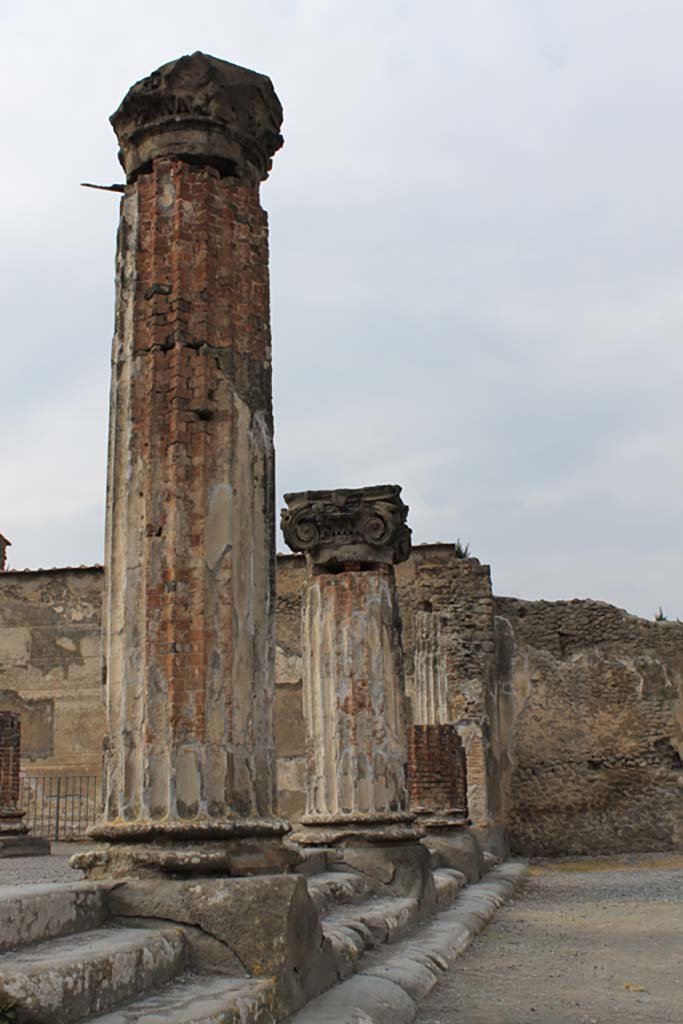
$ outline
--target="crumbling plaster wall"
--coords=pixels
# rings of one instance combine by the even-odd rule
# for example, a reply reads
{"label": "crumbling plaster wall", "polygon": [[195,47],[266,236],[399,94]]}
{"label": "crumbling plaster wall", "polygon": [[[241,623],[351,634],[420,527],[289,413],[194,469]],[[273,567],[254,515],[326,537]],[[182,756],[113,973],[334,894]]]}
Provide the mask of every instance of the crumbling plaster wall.
{"label": "crumbling plaster wall", "polygon": [[100,567],[81,569],[40,570],[31,572],[10,571],[0,573],[0,711],[18,712],[21,716],[23,769],[29,773],[60,772],[67,774],[96,774],[100,772],[104,716],[101,701],[101,610],[103,575]]}
{"label": "crumbling plaster wall", "polygon": [[500,772],[513,851],[528,855],[572,854],[683,848],[683,624],[646,621],[605,603],[587,600],[552,602],[496,598],[501,746]]}

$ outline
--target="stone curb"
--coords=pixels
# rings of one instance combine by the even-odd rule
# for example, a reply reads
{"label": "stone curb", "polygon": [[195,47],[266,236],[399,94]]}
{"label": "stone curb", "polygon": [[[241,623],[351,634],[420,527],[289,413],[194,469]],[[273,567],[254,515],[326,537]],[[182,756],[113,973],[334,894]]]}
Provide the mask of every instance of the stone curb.
{"label": "stone curb", "polygon": [[290,1019],[288,1024],[411,1024],[417,1012],[417,1003],[425,997],[493,916],[496,910],[506,902],[524,882],[528,873],[528,865],[521,861],[509,861],[490,872],[483,881],[465,888],[450,909],[438,914],[432,922],[422,927],[411,937],[367,957],[359,973],[315,999]]}

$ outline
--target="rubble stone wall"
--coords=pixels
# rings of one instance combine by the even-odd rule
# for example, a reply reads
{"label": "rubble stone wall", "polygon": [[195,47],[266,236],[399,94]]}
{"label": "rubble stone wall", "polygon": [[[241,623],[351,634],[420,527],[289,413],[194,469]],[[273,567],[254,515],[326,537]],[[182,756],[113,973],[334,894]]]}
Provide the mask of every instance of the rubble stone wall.
{"label": "rubble stone wall", "polygon": [[508,598],[496,598],[501,744],[500,766],[513,851],[528,855],[574,854],[683,848],[683,624],[646,621],[605,603],[593,601],[531,602]]}
{"label": "rubble stone wall", "polygon": [[23,769],[28,773],[100,774],[104,717],[101,699],[101,611],[103,575],[100,567],[83,569],[63,569],[27,572],[13,571],[0,573],[0,711],[15,712],[21,719]]}

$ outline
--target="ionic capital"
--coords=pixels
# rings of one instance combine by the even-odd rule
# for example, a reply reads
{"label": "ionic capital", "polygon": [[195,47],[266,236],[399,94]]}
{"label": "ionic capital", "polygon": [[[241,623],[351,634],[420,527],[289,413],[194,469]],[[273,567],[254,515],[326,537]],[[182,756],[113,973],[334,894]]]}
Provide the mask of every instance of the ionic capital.
{"label": "ionic capital", "polygon": [[401,563],[409,557],[411,532],[406,523],[408,508],[400,498],[401,487],[397,485],[383,485],[356,489],[342,489],[298,492],[285,495],[286,508],[281,512],[281,526],[286,543],[292,551],[305,553],[315,566],[330,566],[358,563],[362,565]]}

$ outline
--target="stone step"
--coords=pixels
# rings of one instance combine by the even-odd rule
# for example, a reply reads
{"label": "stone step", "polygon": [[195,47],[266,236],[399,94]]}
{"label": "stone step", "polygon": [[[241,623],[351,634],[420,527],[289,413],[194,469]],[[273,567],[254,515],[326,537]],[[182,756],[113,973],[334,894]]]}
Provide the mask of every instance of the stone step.
{"label": "stone step", "polygon": [[318,911],[321,916],[339,906],[360,903],[367,900],[381,888],[378,884],[374,884],[370,878],[353,872],[331,871],[321,873],[307,879],[307,885],[309,893]]}
{"label": "stone step", "polygon": [[514,894],[526,877],[528,866],[521,862],[508,862],[487,875],[487,882],[472,885],[459,895],[451,908],[424,925],[413,935],[390,947],[371,952],[356,975],[322,994],[289,1019],[288,1024],[408,1024],[415,1020],[418,1005],[491,918],[497,908]]}
{"label": "stone step", "polygon": [[465,875],[461,872],[455,869],[447,868],[439,868],[433,871],[437,904],[439,910],[444,909],[451,905],[461,890],[468,884]]}
{"label": "stone step", "polygon": [[188,967],[190,956],[189,944],[182,929],[178,927],[134,928],[111,926],[56,939],[0,956],[0,1004],[7,1003],[14,1007],[16,1024],[71,1024],[110,1009],[168,982]]}
{"label": "stone step", "polygon": [[211,975],[189,974],[158,991],[129,1003],[110,1013],[91,1019],[90,1024],[258,1024],[269,1024],[277,1018],[272,1011],[274,987],[272,982],[247,979],[235,979]]}
{"label": "stone step", "polygon": [[23,886],[0,886],[0,954],[19,947],[100,927],[107,918],[106,896],[108,887],[94,882],[74,882],[66,884],[50,884]]}
{"label": "stone step", "polygon": [[347,978],[358,970],[365,952],[383,943],[396,942],[417,924],[420,914],[418,901],[412,898],[380,897],[355,905],[336,909],[324,915],[322,919],[323,933],[332,945],[339,979]]}

